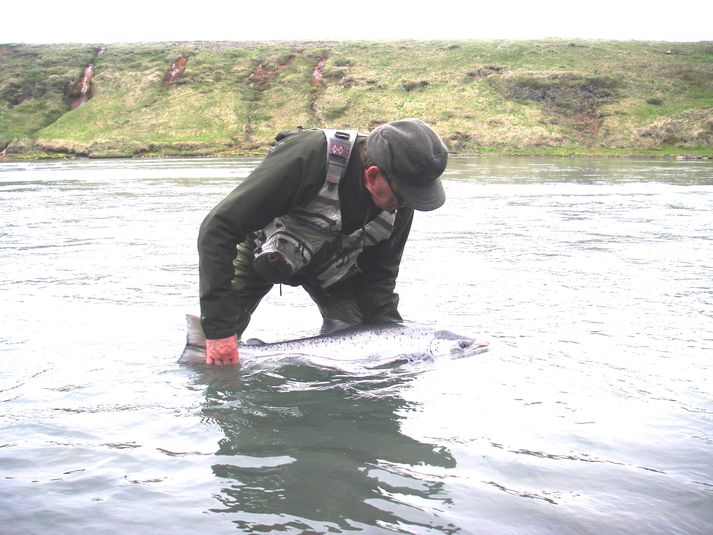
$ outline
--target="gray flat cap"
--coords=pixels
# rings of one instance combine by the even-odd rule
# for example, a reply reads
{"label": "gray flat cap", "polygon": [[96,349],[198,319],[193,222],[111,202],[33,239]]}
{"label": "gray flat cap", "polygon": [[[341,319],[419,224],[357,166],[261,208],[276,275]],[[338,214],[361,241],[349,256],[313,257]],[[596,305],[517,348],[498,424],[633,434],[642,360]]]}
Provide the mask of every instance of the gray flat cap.
{"label": "gray flat cap", "polygon": [[445,193],[440,178],[446,167],[448,159],[448,150],[439,136],[425,123],[418,119],[405,119],[381,125],[370,132],[367,138],[367,152],[388,179],[394,181],[399,192],[408,206],[421,211],[429,211],[441,207],[445,201]]}

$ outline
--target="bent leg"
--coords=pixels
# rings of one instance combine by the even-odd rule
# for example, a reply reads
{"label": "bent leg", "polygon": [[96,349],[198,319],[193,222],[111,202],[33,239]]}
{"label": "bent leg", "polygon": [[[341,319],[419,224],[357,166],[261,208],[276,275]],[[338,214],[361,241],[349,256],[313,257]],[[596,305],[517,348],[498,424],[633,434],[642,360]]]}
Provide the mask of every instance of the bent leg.
{"label": "bent leg", "polygon": [[323,319],[323,323],[319,333],[323,335],[355,326],[363,323],[363,314],[352,289],[351,285],[342,286],[339,290],[322,290],[321,288],[305,285],[303,287],[317,305]]}

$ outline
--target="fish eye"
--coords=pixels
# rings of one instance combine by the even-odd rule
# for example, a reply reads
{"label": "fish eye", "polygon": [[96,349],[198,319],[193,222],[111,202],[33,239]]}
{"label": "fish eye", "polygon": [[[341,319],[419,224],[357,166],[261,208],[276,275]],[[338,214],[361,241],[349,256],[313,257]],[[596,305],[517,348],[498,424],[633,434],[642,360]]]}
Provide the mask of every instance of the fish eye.
{"label": "fish eye", "polygon": [[458,343],[458,347],[461,349],[465,349],[469,348],[472,344],[472,341],[466,340],[459,340]]}

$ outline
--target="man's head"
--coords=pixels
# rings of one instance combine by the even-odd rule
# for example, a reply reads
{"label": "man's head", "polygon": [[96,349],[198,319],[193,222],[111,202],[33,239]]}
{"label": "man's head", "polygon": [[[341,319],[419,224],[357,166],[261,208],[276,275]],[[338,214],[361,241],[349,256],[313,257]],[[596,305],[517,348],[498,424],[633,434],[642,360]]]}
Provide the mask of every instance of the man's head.
{"label": "man's head", "polygon": [[405,119],[381,125],[370,132],[367,138],[366,147],[369,158],[379,169],[388,183],[394,197],[398,199],[399,205],[406,205],[417,210],[428,211],[441,207],[445,201],[445,195],[440,178],[446,167],[448,158],[448,150],[438,135],[425,123],[418,119]]}

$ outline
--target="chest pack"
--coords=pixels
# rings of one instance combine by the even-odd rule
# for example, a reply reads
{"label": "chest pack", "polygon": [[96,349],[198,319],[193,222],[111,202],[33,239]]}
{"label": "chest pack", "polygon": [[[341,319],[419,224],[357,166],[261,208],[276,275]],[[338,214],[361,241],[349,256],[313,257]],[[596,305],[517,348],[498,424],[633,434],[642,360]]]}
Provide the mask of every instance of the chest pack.
{"label": "chest pack", "polygon": [[345,173],[352,154],[357,135],[357,131],[344,131],[322,129],[327,139],[326,178],[318,193],[306,206],[292,208],[286,215],[278,217],[252,236],[255,243],[253,267],[269,283],[299,284],[309,282],[323,288],[327,288],[356,273],[358,269],[356,259],[365,247],[372,246],[388,238],[394,230],[395,213],[383,211],[372,220],[349,235],[342,234],[341,205],[339,195],[339,184]]}

